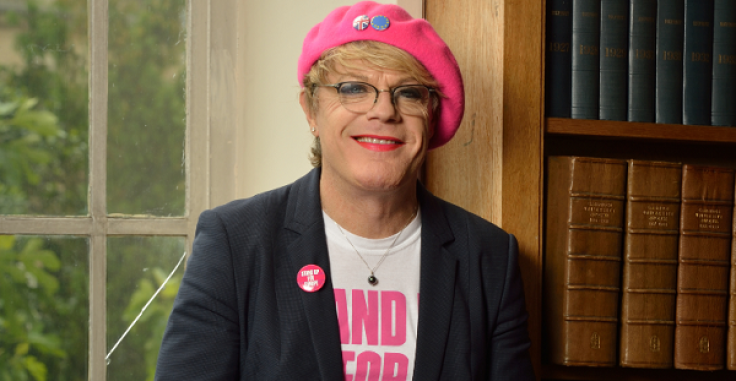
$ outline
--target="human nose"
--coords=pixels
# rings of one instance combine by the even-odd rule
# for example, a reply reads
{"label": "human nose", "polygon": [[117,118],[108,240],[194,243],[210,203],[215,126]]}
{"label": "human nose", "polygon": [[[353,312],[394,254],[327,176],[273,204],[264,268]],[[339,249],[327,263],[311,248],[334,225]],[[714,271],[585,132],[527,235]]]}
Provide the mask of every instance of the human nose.
{"label": "human nose", "polygon": [[392,99],[392,90],[377,90],[376,97],[374,105],[368,113],[368,117],[371,118],[375,117],[383,121],[393,120],[397,120],[400,118],[398,110]]}

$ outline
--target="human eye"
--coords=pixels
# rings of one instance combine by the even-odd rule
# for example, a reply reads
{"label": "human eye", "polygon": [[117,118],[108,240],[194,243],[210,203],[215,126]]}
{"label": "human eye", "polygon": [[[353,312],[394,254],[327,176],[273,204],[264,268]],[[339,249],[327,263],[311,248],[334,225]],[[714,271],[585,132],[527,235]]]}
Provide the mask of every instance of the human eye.
{"label": "human eye", "polygon": [[340,86],[338,90],[341,96],[354,97],[359,97],[369,95],[373,90],[366,84],[358,82],[345,82]]}
{"label": "human eye", "polygon": [[394,92],[395,94],[394,96],[397,101],[401,101],[422,102],[426,100],[428,96],[428,91],[425,87],[421,86],[415,86],[411,85],[409,86],[401,86],[396,88]]}

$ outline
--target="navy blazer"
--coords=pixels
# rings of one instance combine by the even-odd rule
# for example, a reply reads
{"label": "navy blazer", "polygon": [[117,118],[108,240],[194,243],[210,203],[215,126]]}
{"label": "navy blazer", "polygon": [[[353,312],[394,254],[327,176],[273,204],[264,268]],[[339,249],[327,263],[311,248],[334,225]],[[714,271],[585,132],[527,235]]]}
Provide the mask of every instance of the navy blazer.
{"label": "navy blazer", "polygon": [[[319,193],[320,170],[316,169],[291,185],[206,211],[200,216],[192,253],[165,333],[158,360],[156,380],[307,380],[344,381],[341,344]],[[414,380],[534,380],[528,349],[530,344],[526,326],[527,317],[514,237],[479,217],[435,197],[419,185],[418,192],[422,222],[421,240],[420,301]],[[296,280],[298,270],[308,264],[316,264],[326,271],[326,285],[316,293],[306,293],[298,287]]]}

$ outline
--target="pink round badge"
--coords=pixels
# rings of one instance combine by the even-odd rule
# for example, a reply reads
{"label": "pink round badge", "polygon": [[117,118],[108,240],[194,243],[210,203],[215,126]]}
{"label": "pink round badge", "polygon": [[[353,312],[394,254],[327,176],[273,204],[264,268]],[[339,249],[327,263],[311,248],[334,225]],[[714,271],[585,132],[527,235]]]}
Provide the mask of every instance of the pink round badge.
{"label": "pink round badge", "polygon": [[325,282],[325,276],[324,272],[322,268],[314,264],[310,264],[305,266],[299,270],[296,280],[297,280],[297,283],[301,289],[307,292],[316,292],[324,286]]}

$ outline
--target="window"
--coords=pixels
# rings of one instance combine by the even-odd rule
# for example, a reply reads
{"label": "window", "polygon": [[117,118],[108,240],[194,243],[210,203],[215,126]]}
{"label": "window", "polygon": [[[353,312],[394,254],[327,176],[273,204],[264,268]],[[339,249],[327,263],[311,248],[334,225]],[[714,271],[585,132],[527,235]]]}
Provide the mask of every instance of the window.
{"label": "window", "polygon": [[[208,160],[193,164],[191,157],[206,159],[208,128],[191,129],[193,118],[206,119],[200,115],[206,106],[188,107],[187,94],[208,81],[190,73],[187,64],[206,62],[206,53],[192,59],[191,25],[197,25],[207,37],[207,3],[182,0],[99,0],[0,0],[0,365],[0,379],[27,380],[152,380],[160,340],[184,269],[181,265],[139,318],[140,311],[169,276],[191,246],[196,219],[206,203]],[[137,322],[121,342],[117,342],[136,318]]]}

